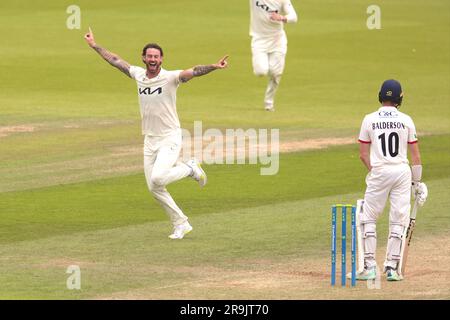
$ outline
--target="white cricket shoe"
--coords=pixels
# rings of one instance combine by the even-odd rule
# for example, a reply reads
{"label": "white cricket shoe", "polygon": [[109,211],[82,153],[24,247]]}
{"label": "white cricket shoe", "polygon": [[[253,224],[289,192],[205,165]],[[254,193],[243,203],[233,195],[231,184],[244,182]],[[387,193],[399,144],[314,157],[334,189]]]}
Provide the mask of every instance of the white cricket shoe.
{"label": "white cricket shoe", "polygon": [[[356,280],[375,280],[376,278],[376,268],[374,265],[374,267],[367,269],[366,268],[360,271],[357,271],[355,276]],[[346,274],[347,279],[351,279],[351,272],[350,272]]]}
{"label": "white cricket shoe", "polygon": [[175,227],[173,233],[170,235],[169,236],[170,239],[181,239],[188,233],[193,230],[193,228],[186,220],[186,222],[182,224]]}
{"label": "white cricket shoe", "polygon": [[197,159],[193,158],[186,163],[192,170],[192,173],[189,175],[198,182],[200,186],[201,187],[205,186],[207,182],[207,178],[206,173],[205,173]]}
{"label": "white cricket shoe", "polygon": [[275,111],[275,109],[273,105],[266,105],[265,108],[266,111],[273,112]]}
{"label": "white cricket shoe", "polygon": [[386,275],[387,281],[399,281],[403,280],[403,278],[402,276],[398,274],[397,270],[391,267],[386,267]]}

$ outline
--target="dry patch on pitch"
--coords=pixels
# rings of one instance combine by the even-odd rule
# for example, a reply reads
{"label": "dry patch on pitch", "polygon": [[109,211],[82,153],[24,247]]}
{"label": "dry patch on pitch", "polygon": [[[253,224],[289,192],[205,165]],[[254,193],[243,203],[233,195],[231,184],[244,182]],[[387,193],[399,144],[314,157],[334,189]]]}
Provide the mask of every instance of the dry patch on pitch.
{"label": "dry patch on pitch", "polygon": [[348,145],[356,143],[355,137],[346,137],[342,138],[329,138],[313,139],[309,139],[301,141],[293,141],[281,143],[279,147],[281,153],[295,152],[311,150],[322,149],[332,146]]}
{"label": "dry patch on pitch", "polygon": [[[143,149],[143,145],[128,145],[106,148],[103,155],[95,155],[72,159],[53,161],[46,163],[29,164],[16,167],[10,167],[0,168],[0,175],[3,179],[0,182],[0,192],[4,192],[45,187],[56,185],[67,184],[139,173],[143,173],[143,162],[142,157]],[[279,149],[281,153],[298,152],[319,149],[323,149],[331,146],[344,145],[354,143],[352,136],[347,138],[332,138],[310,139],[299,141],[294,141],[280,142]],[[242,149],[234,150],[229,147],[222,153],[223,163],[225,163],[226,155],[231,154],[242,155],[247,159],[249,154],[249,146],[248,144]],[[4,134],[15,132],[34,132],[38,126],[21,126],[11,127],[7,130],[0,131],[0,138],[3,131]],[[207,147],[209,142],[207,141],[203,143],[203,150]],[[269,149],[270,151],[270,146],[262,146]],[[236,156],[237,159],[242,157]],[[193,146],[194,142],[190,144]]]}
{"label": "dry patch on pitch", "polygon": [[[267,259],[234,261],[225,267],[204,266],[175,268],[170,270],[188,281],[176,281],[167,285],[148,287],[94,297],[94,299],[281,299],[285,300],[294,299],[450,299],[450,248],[448,244],[450,240],[450,233],[440,236],[429,236],[413,237],[408,262],[405,280],[398,282],[387,282],[383,274],[379,284],[363,282],[358,282],[355,288],[348,287],[342,289],[339,276],[336,287],[332,288],[330,284],[330,259],[328,255],[313,258],[296,256],[289,259],[285,258],[275,261]],[[379,248],[377,261],[381,266],[385,253],[385,248]],[[161,273],[169,270],[159,268]]]}
{"label": "dry patch on pitch", "polygon": [[[334,146],[348,145],[356,143],[355,137],[349,137],[333,138],[328,138],[308,139],[302,140],[280,141],[278,145],[278,151],[281,153],[287,153],[323,149]],[[237,155],[236,158],[247,158],[251,152],[258,155],[258,150],[253,149],[257,148],[260,150],[271,150],[272,146],[271,144],[263,144],[251,145],[247,139],[244,146],[239,146],[235,143],[230,145],[225,144],[221,152],[223,160],[225,160],[227,155]],[[203,153],[208,150],[210,144],[214,144],[216,141],[208,140],[202,140],[200,143],[194,139],[190,139],[192,141],[184,143],[183,148],[185,152],[190,149],[190,154],[194,154],[198,159],[203,157],[197,153],[200,150],[194,150],[194,146],[199,145],[203,146],[202,151]],[[212,155],[214,160],[217,158],[215,151]]]}
{"label": "dry patch on pitch", "polygon": [[10,135],[17,133],[26,133],[33,132],[41,125],[29,124],[27,125],[5,126],[0,126],[0,138],[9,136]]}
{"label": "dry patch on pitch", "polygon": [[[337,137],[327,137],[304,139],[296,139],[296,132],[290,132],[285,139],[280,138],[278,146],[278,151],[281,153],[288,153],[324,149],[331,147],[349,145],[358,143],[357,136]],[[229,146],[223,141],[225,145],[222,151],[223,159],[225,160],[227,154],[245,155],[237,158],[248,158],[250,151],[256,152],[253,154],[257,154],[258,150],[254,150],[255,147],[261,150],[271,150],[271,141],[265,144],[260,142],[256,145],[251,144],[247,137],[245,140],[245,146],[238,145],[236,141]],[[210,145],[214,146],[216,142],[214,139],[194,138],[183,144],[183,149],[187,151],[190,147],[190,154],[194,154],[199,150],[194,150],[194,146],[199,145],[203,146],[202,151],[208,150]],[[420,132],[420,136],[427,136],[431,133],[424,132]],[[216,155],[214,152],[212,155],[215,160]],[[196,156],[199,157],[198,153]]]}
{"label": "dry patch on pitch", "polygon": [[75,260],[67,258],[50,258],[46,261],[40,263],[36,265],[36,268],[41,269],[45,269],[60,268],[64,269],[72,265],[75,265],[80,267],[81,268],[94,267],[97,265],[95,262],[85,261]]}
{"label": "dry patch on pitch", "polygon": [[118,125],[129,124],[133,124],[137,122],[133,120],[98,120],[100,121],[92,120],[83,120],[85,121],[67,122],[62,123],[58,122],[34,123],[22,124],[18,125],[0,126],[0,138],[4,138],[14,134],[21,133],[35,133],[40,131],[49,130],[63,130],[84,129],[92,127],[110,127]]}
{"label": "dry patch on pitch", "polygon": [[4,178],[0,182],[0,192],[31,189],[56,185],[66,184],[124,175],[140,172],[143,170],[143,164],[142,157],[136,154],[131,153],[118,153],[114,152],[99,156],[95,156],[72,160],[58,161],[42,164],[36,164],[15,168],[0,168],[0,175]]}
{"label": "dry patch on pitch", "polygon": [[[131,174],[142,173],[143,169],[143,145],[129,145],[106,148],[103,155],[93,155],[75,159],[51,161],[47,163],[30,164],[21,166],[0,168],[0,174],[3,178],[0,182],[0,192],[4,192],[38,188],[56,185],[82,182]],[[291,134],[288,141],[279,141],[279,153],[302,152],[312,150],[325,149],[330,147],[348,145],[356,143],[355,137],[319,138],[295,140]],[[216,160],[222,159],[221,163],[226,163],[227,155],[232,155],[231,159],[246,159],[246,164],[250,154],[257,155],[259,151],[254,149],[265,150],[271,150],[271,144],[250,145],[247,140],[244,146],[230,145],[225,144],[220,155],[207,154]],[[185,141],[182,151],[181,160],[187,157],[195,156],[201,160],[204,154],[212,140],[203,140],[200,145],[204,148],[200,150],[192,149],[198,144],[193,137],[190,142]],[[42,124],[27,125],[0,127],[0,138],[18,132],[33,132],[44,129]],[[63,125],[66,130],[81,129],[86,126],[75,123],[68,123]],[[103,126],[113,126],[121,121],[104,121],[97,123]],[[191,147],[191,151],[187,156],[186,151]]]}

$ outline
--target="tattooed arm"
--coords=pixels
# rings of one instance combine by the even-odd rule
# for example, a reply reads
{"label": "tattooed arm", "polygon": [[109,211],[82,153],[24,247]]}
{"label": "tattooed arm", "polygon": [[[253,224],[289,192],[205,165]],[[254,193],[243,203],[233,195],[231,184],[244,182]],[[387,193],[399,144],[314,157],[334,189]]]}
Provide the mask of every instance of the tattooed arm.
{"label": "tattooed arm", "polygon": [[210,65],[202,65],[196,66],[190,69],[185,70],[181,72],[179,78],[181,82],[186,82],[192,79],[192,78],[202,76],[207,74],[217,69],[222,69],[226,68],[228,64],[226,60],[227,60],[228,56],[226,56],[221,59],[220,59],[218,63]]}
{"label": "tattooed arm", "polygon": [[121,71],[129,77],[131,77],[130,72],[129,74],[130,64],[123,60],[117,55],[113,53],[112,53],[96,44],[92,47],[104,60],[105,60],[110,64],[115,67]]}
{"label": "tattooed arm", "polygon": [[117,55],[108,51],[95,43],[94,36],[90,28],[89,27],[89,31],[84,37],[90,47],[94,49],[100,56],[110,64],[118,69],[129,77],[131,77],[129,70],[131,65],[122,59]]}

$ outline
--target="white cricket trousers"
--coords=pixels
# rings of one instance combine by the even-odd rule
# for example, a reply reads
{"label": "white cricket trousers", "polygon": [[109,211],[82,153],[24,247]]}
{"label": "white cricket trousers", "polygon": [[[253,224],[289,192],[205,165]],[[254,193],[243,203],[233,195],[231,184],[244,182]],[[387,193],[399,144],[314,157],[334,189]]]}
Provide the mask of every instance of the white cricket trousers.
{"label": "white cricket trousers", "polygon": [[362,225],[363,235],[365,243],[365,260],[366,266],[371,267],[376,265],[375,257],[376,247],[376,221],[384,210],[388,197],[390,201],[389,226],[389,237],[387,245],[387,250],[385,266],[390,266],[395,268],[400,259],[401,245],[401,239],[407,226],[410,212],[411,184],[411,171],[408,164],[399,164],[397,165],[390,165],[374,168],[370,171],[366,178],[367,187],[365,192],[363,209],[359,217]]}
{"label": "white cricket trousers", "polygon": [[285,59],[287,51],[287,36],[283,33],[275,37],[267,38],[261,38],[253,37],[251,46],[252,50],[252,61],[254,74],[258,76],[269,76],[269,80],[265,95],[264,102],[266,106],[272,107],[274,103],[275,94],[281,80],[285,65]]}
{"label": "white cricket trousers", "polygon": [[169,217],[174,227],[183,223],[189,219],[177,205],[165,187],[167,185],[175,181],[185,178],[191,173],[191,169],[185,164],[177,161],[179,157],[182,145],[182,133],[180,128],[171,134],[163,137],[146,135],[144,141],[144,171],[148,187],[154,197],[161,205]]}

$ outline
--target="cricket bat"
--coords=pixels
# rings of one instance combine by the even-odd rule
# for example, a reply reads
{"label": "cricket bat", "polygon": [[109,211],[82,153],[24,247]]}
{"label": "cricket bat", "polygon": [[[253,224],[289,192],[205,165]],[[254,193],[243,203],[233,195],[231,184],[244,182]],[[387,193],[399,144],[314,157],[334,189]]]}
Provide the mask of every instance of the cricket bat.
{"label": "cricket bat", "polygon": [[409,225],[408,226],[404,235],[404,239],[401,252],[401,257],[398,270],[399,270],[402,277],[405,273],[407,257],[408,257],[409,248],[411,240],[415,225],[417,212],[418,208],[418,201],[417,197],[416,197],[410,217]]}

